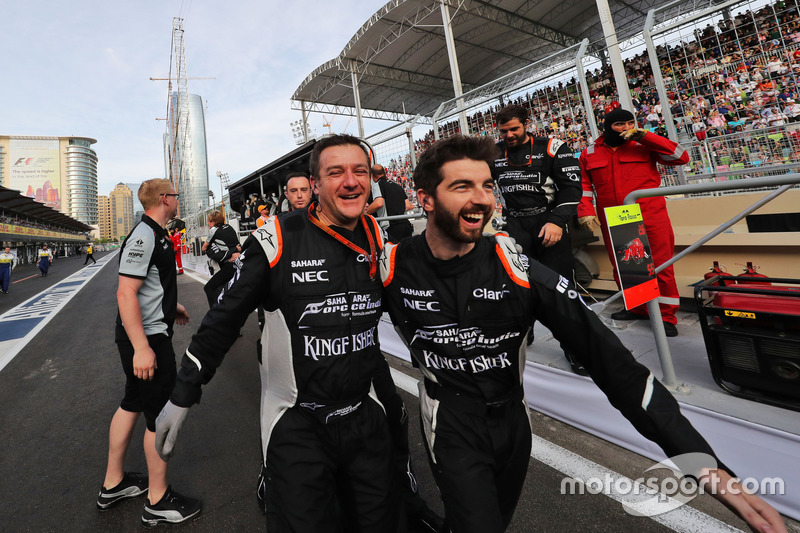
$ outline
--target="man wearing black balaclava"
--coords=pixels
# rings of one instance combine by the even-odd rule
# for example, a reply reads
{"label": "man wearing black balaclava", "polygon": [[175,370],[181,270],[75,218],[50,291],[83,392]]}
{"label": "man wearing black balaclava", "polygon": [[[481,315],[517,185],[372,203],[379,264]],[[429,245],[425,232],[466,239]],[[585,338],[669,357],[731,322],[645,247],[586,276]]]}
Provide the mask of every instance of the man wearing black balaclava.
{"label": "man wearing black balaclava", "polygon": [[[605,207],[622,205],[626,196],[635,190],[659,187],[662,181],[656,164],[674,166],[686,164],[689,160],[689,154],[685,149],[673,141],[637,127],[635,116],[629,111],[617,108],[607,114],[604,121],[604,133],[588,148],[582,152],[579,159],[583,186],[583,195],[577,210],[580,223],[588,227],[594,224],[601,227],[610,261],[613,268],[615,254],[610,241],[604,211]],[[674,250],[674,236],[663,196],[639,200],[655,266],[661,265],[672,257]],[[658,273],[657,278],[660,294],[658,301],[667,336],[678,336],[676,313],[679,306],[679,295],[672,266]],[[640,306],[630,310],[622,310],[610,315],[615,320],[635,320],[648,318],[646,306]],[[614,267],[614,278],[620,286],[618,273]],[[591,203],[595,196],[595,206]]]}

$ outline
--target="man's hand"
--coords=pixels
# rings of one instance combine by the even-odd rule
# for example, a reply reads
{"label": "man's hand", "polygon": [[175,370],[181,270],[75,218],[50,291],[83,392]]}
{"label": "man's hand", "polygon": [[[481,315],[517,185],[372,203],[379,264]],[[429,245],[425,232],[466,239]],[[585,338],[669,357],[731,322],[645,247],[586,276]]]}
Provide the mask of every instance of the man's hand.
{"label": "man's hand", "polygon": [[188,323],[190,319],[188,312],[184,306],[178,303],[176,313],[176,322],[180,325],[184,325]]}
{"label": "man's hand", "polygon": [[588,216],[580,217],[579,216],[578,221],[581,226],[589,230],[593,230],[593,226],[600,228],[601,226],[597,217],[592,215]]}
{"label": "man's hand", "polygon": [[153,379],[154,373],[157,367],[155,352],[148,346],[135,350],[133,358],[133,365],[134,375],[138,378],[146,381],[150,381]]}
{"label": "man's hand", "polygon": [[648,131],[640,128],[634,127],[622,133],[621,136],[623,139],[628,140],[639,141],[644,138]]}
{"label": "man's hand", "polygon": [[729,473],[722,469],[705,471],[700,480],[704,485],[706,492],[710,492],[713,496],[745,521],[754,531],[761,532],[786,533],[787,529],[783,520],[777,511],[757,495],[747,492],[740,482],[731,477]]}
{"label": "man's hand", "polygon": [[561,240],[563,231],[561,227],[552,223],[546,223],[542,228],[538,236],[538,237],[542,239],[542,244],[546,247],[552,246]]}
{"label": "man's hand", "polygon": [[235,262],[240,255],[240,253],[233,253],[228,261],[232,263]]}
{"label": "man's hand", "polygon": [[179,432],[190,409],[177,406],[169,400],[156,419],[156,433],[155,448],[161,459],[167,462],[174,452],[174,446]]}

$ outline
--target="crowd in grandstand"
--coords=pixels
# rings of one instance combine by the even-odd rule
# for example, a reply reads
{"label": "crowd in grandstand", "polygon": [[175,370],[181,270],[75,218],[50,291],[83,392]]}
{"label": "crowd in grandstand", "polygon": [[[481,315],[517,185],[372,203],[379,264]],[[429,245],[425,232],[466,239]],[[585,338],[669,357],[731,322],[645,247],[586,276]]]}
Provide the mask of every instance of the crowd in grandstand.
{"label": "crowd in grandstand", "polygon": [[[703,156],[715,165],[754,166],[800,161],[800,131],[793,124],[800,123],[800,95],[797,88],[800,75],[800,11],[797,0],[788,0],[722,18],[715,27],[710,24],[694,32],[694,39],[656,48],[667,91],[668,104],[680,136],[685,140],[704,142],[704,151],[688,170],[701,171]],[[511,98],[471,114],[467,118],[470,133],[498,137],[494,115],[500,107],[512,103],[529,107],[531,120],[530,132],[534,135],[556,137],[566,142],[578,154],[592,141],[577,83],[574,79]],[[663,105],[659,97],[646,51],[625,61],[625,68],[637,118],[641,126],[663,136],[667,135]],[[594,118],[601,125],[606,113],[619,106],[611,66],[607,66],[586,73]],[[393,162],[390,177],[409,186],[407,164]],[[434,142],[434,131],[430,131],[414,144],[417,157]],[[438,125],[440,137],[461,133],[458,120]],[[743,135],[744,142],[725,142],[728,134]]]}
{"label": "crowd in grandstand", "polygon": [[16,226],[39,229],[72,235],[76,237],[85,237],[86,233],[77,232],[74,230],[36,220],[23,216],[5,213],[0,213],[0,224],[12,224]]}

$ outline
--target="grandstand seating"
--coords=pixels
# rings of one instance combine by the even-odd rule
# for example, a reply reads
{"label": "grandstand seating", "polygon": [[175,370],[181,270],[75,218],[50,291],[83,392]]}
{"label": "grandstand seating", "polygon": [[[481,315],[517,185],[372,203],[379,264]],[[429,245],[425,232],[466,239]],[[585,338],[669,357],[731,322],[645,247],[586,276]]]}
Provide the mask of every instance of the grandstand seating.
{"label": "grandstand seating", "polygon": [[[656,47],[672,114],[682,142],[692,153],[692,163],[685,168],[688,175],[800,162],[800,96],[797,85],[800,72],[800,0],[780,0],[756,9],[720,17],[718,23],[693,30],[694,38]],[[529,130],[533,135],[557,137],[564,141],[578,154],[591,143],[577,81],[573,80],[533,91],[486,107],[468,116],[469,134],[498,137],[494,116],[502,105],[513,103],[528,106],[532,122]],[[639,125],[666,137],[663,111],[646,51],[624,61]],[[601,131],[605,114],[619,105],[610,65],[586,74],[594,115]],[[394,160],[387,166],[389,177],[399,182],[408,190],[413,190],[410,174],[410,157]],[[414,144],[417,157],[435,141],[431,130]],[[438,125],[440,138],[460,133],[458,121]],[[673,167],[663,167],[664,183],[674,183],[676,172]]]}

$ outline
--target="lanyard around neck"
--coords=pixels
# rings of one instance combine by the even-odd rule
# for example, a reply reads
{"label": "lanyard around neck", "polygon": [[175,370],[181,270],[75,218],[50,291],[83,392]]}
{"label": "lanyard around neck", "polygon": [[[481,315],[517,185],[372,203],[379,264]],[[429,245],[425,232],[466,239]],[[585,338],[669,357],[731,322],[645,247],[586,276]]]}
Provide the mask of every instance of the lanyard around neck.
{"label": "lanyard around neck", "polygon": [[511,167],[524,167],[532,165],[533,153],[533,138],[529,135],[528,141],[526,144],[530,143],[530,157],[528,158],[526,163],[520,165],[518,164],[512,164],[508,156],[508,145],[505,146],[505,151],[504,155],[508,166]]}
{"label": "lanyard around neck", "polygon": [[315,201],[308,209],[307,214],[310,221],[329,235],[350,249],[369,258],[370,272],[370,278],[375,279],[377,272],[377,248],[374,237],[368,228],[367,222],[365,217],[361,214],[361,220],[367,235],[370,251],[368,252],[340,234],[321,221],[316,213],[318,205]]}

